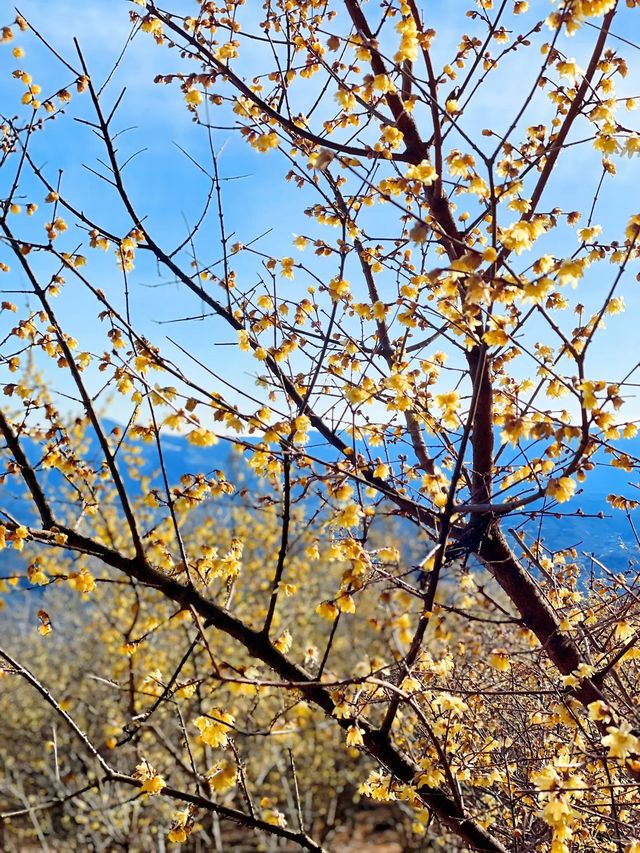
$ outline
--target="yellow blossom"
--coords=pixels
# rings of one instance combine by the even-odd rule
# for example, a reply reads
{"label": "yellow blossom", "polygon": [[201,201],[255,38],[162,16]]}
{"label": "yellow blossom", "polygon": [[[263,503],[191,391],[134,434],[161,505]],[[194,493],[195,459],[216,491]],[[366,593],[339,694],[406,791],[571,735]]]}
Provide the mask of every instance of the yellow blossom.
{"label": "yellow blossom", "polygon": [[173,843],[184,843],[187,839],[187,834],[185,828],[182,826],[173,826],[169,831],[167,835],[167,840]]}
{"label": "yellow blossom", "polygon": [[203,742],[214,748],[223,747],[227,745],[229,732],[235,722],[234,716],[226,712],[221,711],[213,708],[207,716],[200,716],[195,721],[195,725],[200,731],[200,737]]}
{"label": "yellow blossom", "polygon": [[378,74],[374,76],[372,83],[372,88],[384,94],[395,92],[396,88],[392,80],[385,74]]}
{"label": "yellow blossom", "polygon": [[396,127],[392,125],[385,125],[382,129],[382,138],[392,149],[396,149],[400,147],[404,138],[402,132]]}
{"label": "yellow blossom", "polygon": [[286,827],[286,820],[284,814],[275,808],[267,808],[262,811],[262,819],[266,822],[272,825],[282,827]]}
{"label": "yellow blossom", "polygon": [[236,784],[237,776],[237,769],[226,761],[222,761],[213,766],[206,776],[207,781],[209,785],[215,792],[220,793],[232,788]]}
{"label": "yellow blossom", "polygon": [[191,106],[198,106],[203,102],[204,98],[202,94],[199,90],[194,89],[190,89],[185,95],[185,101]]}
{"label": "yellow blossom", "polygon": [[347,733],[346,742],[348,747],[362,746],[364,742],[362,730],[356,725],[352,725],[347,729]]}
{"label": "yellow blossom", "polygon": [[407,169],[406,174],[407,180],[415,180],[425,185],[431,185],[438,177],[437,173],[434,167],[428,160],[424,159],[418,165],[410,165]]}
{"label": "yellow blossom", "polygon": [[575,59],[569,59],[567,60],[563,60],[558,62],[556,67],[561,77],[567,77],[573,82],[578,76],[582,76],[584,72],[582,70],[576,63]]}
{"label": "yellow blossom", "polygon": [[576,481],[569,477],[560,477],[549,481],[546,491],[548,496],[556,499],[560,504],[570,500],[576,489]]}
{"label": "yellow blossom", "polygon": [[273,644],[276,649],[285,655],[290,649],[292,644],[292,635],[287,628]]}
{"label": "yellow blossom", "polygon": [[508,652],[501,649],[500,650],[496,649],[489,655],[489,662],[492,667],[497,670],[503,672],[509,671],[511,667]]}
{"label": "yellow blossom", "polygon": [[609,707],[601,700],[597,700],[588,704],[588,715],[590,720],[597,721],[611,721],[611,715]]}
{"label": "yellow blossom", "polygon": [[336,600],[336,604],[340,612],[350,614],[355,613],[356,607],[353,597],[349,594],[343,592]]}
{"label": "yellow blossom", "polygon": [[580,279],[583,275],[583,265],[580,261],[574,260],[567,260],[562,262],[558,270],[557,275],[560,284],[564,285],[568,283],[575,287],[576,287]]}
{"label": "yellow blossom", "polygon": [[87,594],[95,590],[95,580],[92,574],[85,568],[84,568],[70,576],[70,583],[77,591],[83,594]]}
{"label": "yellow blossom", "polygon": [[349,282],[343,279],[334,278],[330,283],[328,287],[329,293],[333,301],[336,302],[345,297],[349,294],[350,290]]}
{"label": "yellow blossom", "polygon": [[254,138],[251,143],[256,149],[262,153],[265,153],[272,149],[277,148],[279,144],[279,137],[274,131],[263,134],[261,134]]}
{"label": "yellow blossom", "polygon": [[411,16],[405,16],[396,24],[396,31],[401,34],[401,41],[398,49],[394,56],[394,62],[399,63],[406,61],[413,62],[417,60],[419,43],[418,34],[418,28],[415,19]]}
{"label": "yellow blossom", "polygon": [[524,251],[530,249],[537,238],[542,233],[544,229],[540,221],[528,221],[522,220],[504,229],[500,232],[500,237],[505,247],[510,250],[515,251],[516,254],[520,254]]}
{"label": "yellow blossom", "polygon": [[193,827],[193,820],[189,808],[176,812],[172,817],[170,828],[167,835],[167,840],[178,844],[183,843],[188,839]]}
{"label": "yellow blossom", "polygon": [[339,611],[336,605],[332,602],[328,601],[323,601],[316,608],[316,613],[323,618],[329,621],[334,621],[338,615]]}
{"label": "yellow blossom", "polygon": [[640,234],[640,214],[634,214],[630,219],[625,230],[625,234],[628,240],[632,242],[637,242]]}
{"label": "yellow blossom", "polygon": [[601,739],[602,745],[608,748],[609,756],[624,759],[631,754],[638,754],[640,751],[640,740],[632,731],[629,721],[623,720],[619,726],[608,726],[607,729],[608,734]]}
{"label": "yellow blossom", "polygon": [[211,432],[202,427],[198,427],[187,434],[187,440],[192,444],[202,447],[208,447],[216,444],[218,440],[214,433]]}
{"label": "yellow blossom", "polygon": [[294,275],[293,270],[295,263],[294,259],[290,257],[286,257],[280,260],[281,268],[281,272],[283,277],[289,279],[293,279]]}
{"label": "yellow blossom", "polygon": [[30,583],[36,585],[45,585],[48,583],[48,579],[46,575],[42,570],[37,560],[27,569],[27,577]]}
{"label": "yellow blossom", "polygon": [[457,412],[460,406],[459,399],[459,391],[452,390],[448,392],[442,393],[435,396],[436,405],[442,410],[442,421],[444,425],[450,428],[455,428],[458,424]]}
{"label": "yellow blossom", "polygon": [[363,515],[361,508],[356,503],[351,503],[342,509],[336,516],[336,523],[341,526],[347,528],[352,528],[358,525]]}
{"label": "yellow blossom", "polygon": [[158,794],[166,785],[163,777],[159,775],[153,766],[148,763],[148,761],[144,760],[136,766],[134,777],[142,782],[141,791],[148,795]]}

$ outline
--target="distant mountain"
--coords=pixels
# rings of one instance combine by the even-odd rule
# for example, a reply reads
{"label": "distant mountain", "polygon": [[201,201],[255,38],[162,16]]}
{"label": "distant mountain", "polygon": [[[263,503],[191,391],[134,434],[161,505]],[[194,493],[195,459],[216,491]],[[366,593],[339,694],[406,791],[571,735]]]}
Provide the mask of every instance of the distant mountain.
{"label": "distant mountain", "polygon": [[[596,465],[572,500],[530,520],[528,514],[542,510],[542,502],[526,506],[526,513],[516,514],[505,520],[505,529],[514,528],[524,533],[529,542],[540,534],[551,551],[574,545],[580,553],[594,554],[596,558],[618,571],[639,560],[640,552],[634,533],[625,512],[612,509],[606,502],[606,496],[611,493],[640,498],[640,491],[632,486],[640,480],[640,471],[626,472],[611,465],[612,457],[600,451],[592,458]],[[222,440],[214,446],[204,448],[192,445],[186,438],[175,433],[162,435],[162,449],[165,467],[170,484],[177,484],[183,474],[201,472],[206,474],[218,470],[224,471],[232,482],[241,481],[240,485],[255,490],[259,482],[229,441]],[[153,486],[163,487],[156,444],[140,442],[136,443],[141,452],[139,472],[151,478]],[[336,460],[339,454],[319,433],[311,433],[306,447],[314,458],[326,461]],[[24,517],[25,507],[7,487],[0,485],[0,507]],[[410,465],[413,461],[410,449],[405,443],[387,449],[391,459],[397,461],[403,454]],[[640,437],[621,444],[631,457],[640,457]],[[50,491],[56,489],[60,476],[57,472],[43,472]],[[87,454],[88,460],[99,464],[101,458],[98,444],[94,441]],[[120,468],[130,488],[134,491],[139,488],[138,481],[127,476],[127,465],[120,464]],[[521,464],[523,458],[517,459],[518,452],[508,448],[500,462],[507,462],[513,458],[516,464]],[[34,464],[38,463],[38,450],[25,441],[25,449]],[[636,527],[640,532],[640,510],[634,510],[631,515]],[[105,420],[105,428],[109,433],[117,424]]]}

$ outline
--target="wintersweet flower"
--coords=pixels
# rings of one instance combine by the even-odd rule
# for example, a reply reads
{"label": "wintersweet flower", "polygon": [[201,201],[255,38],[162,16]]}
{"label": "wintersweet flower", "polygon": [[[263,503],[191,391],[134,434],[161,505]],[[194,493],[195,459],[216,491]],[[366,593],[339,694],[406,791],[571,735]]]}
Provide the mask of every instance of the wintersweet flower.
{"label": "wintersweet flower", "polygon": [[640,740],[633,732],[629,721],[623,720],[619,726],[608,726],[607,729],[608,734],[601,739],[602,745],[608,748],[610,757],[625,759],[631,754],[637,754],[640,750]]}

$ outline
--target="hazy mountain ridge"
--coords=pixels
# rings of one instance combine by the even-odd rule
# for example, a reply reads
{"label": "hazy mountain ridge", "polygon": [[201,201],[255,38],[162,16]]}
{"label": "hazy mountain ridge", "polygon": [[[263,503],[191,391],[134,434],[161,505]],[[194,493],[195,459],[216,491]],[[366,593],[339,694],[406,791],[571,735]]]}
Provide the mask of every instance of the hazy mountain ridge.
{"label": "hazy mountain ridge", "polygon": [[[549,550],[554,551],[564,547],[575,546],[580,554],[587,553],[619,570],[627,566],[629,560],[636,562],[640,556],[636,538],[625,512],[613,509],[606,501],[607,494],[622,494],[628,497],[640,499],[640,489],[633,485],[640,479],[640,471],[626,472],[611,465],[612,457],[600,451],[591,458],[597,463],[571,501],[561,504],[530,520],[522,512],[505,519],[505,528],[519,530],[529,543],[540,534]],[[244,455],[238,454],[231,441],[221,440],[215,445],[204,448],[193,445],[183,436],[176,434],[163,435],[161,444],[165,470],[170,484],[177,485],[184,474],[223,471],[236,487],[258,490],[259,479],[243,461]],[[164,489],[156,442],[134,441],[139,457],[134,477],[124,458],[125,448],[120,449],[116,458],[126,486],[135,494],[140,489],[139,474],[149,477],[152,487]],[[0,507],[24,521],[29,521],[32,509],[8,487],[0,484]],[[306,448],[314,458],[324,461],[337,460],[339,453],[318,434],[311,432]],[[42,471],[42,475],[50,493],[55,493],[60,476],[56,471]],[[403,454],[411,465],[410,450],[405,444],[398,444],[388,450],[392,462]],[[623,442],[621,446],[632,457],[640,457],[640,437]],[[87,459],[98,464],[101,458],[97,440],[90,443]],[[32,443],[24,441],[25,448],[34,466],[39,464],[39,451]],[[542,501],[526,507],[527,513],[534,511],[541,513]],[[630,513],[640,531],[640,510]],[[117,426],[114,422],[105,420],[104,427],[108,433]],[[515,451],[503,455],[508,460],[517,455]]]}

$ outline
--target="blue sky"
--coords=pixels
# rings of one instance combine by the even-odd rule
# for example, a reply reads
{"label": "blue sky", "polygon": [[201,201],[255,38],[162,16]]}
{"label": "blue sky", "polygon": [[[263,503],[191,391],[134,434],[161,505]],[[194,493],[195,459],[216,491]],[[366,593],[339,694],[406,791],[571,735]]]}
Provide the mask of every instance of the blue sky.
{"label": "blue sky", "polygon": [[[177,146],[205,165],[208,160],[208,138],[192,121],[178,87],[153,85],[154,75],[180,70],[177,52],[157,47],[151,38],[139,33],[128,49],[108,89],[105,103],[113,103],[123,86],[127,88],[115,126],[130,129],[119,138],[122,160],[142,148],[146,149],[127,168],[126,176],[133,201],[146,216],[158,241],[165,245],[177,244],[200,212],[207,190],[201,174]],[[270,232],[256,247],[275,256],[296,254],[291,244],[295,233],[320,234],[318,227],[300,213],[312,200],[281,180],[289,165],[277,152],[258,156],[232,132],[221,130],[212,135],[222,174],[226,230],[244,244],[270,228]],[[129,279],[133,325],[153,341],[165,346],[166,355],[179,353],[166,339],[169,335],[197,357],[246,390],[252,390],[257,364],[225,346],[236,338],[215,320],[159,325],[164,321],[195,315],[203,308],[141,255]],[[89,128],[73,120],[92,116],[87,95],[73,99],[65,116],[34,142],[32,152],[51,180],[63,168],[63,192],[80,207],[119,233],[126,233],[130,223],[110,189],[84,167],[98,168],[102,149]],[[24,0],[19,9],[74,66],[78,65],[71,38],[77,36],[95,80],[101,82],[110,71],[130,33],[128,0],[50,0],[44,9],[41,0]],[[464,129],[474,137],[484,125],[507,127],[523,91],[529,86],[541,54],[535,49],[507,61],[464,116]],[[23,67],[46,92],[69,82],[71,76],[32,35],[20,35],[14,43],[26,48],[26,57],[16,62],[5,45],[0,56],[0,112],[9,113],[25,89],[9,75],[14,66]],[[634,270],[622,286],[628,313],[608,320],[609,329],[593,352],[598,374],[613,381],[620,373],[620,365],[637,361],[639,348],[634,346],[640,298]],[[588,144],[564,155],[557,179],[551,183],[546,197],[566,210],[587,208],[599,179],[599,157]],[[640,160],[617,160],[618,178],[602,194],[594,217],[606,235],[619,236],[630,214],[640,210],[634,187],[640,185]],[[59,302],[60,316],[80,342],[80,349],[102,351],[105,347],[93,300],[79,285],[69,285]],[[462,28],[472,29],[463,12],[473,4],[440,0],[428,6],[439,33],[432,50],[437,68],[449,60]],[[110,257],[90,254],[89,275],[118,305],[123,306],[123,281]],[[598,265],[587,276],[580,291],[568,296],[587,305],[596,304],[616,272],[608,265]],[[640,50],[619,44],[632,70],[618,90],[618,97],[640,96]],[[593,32],[587,27],[571,39],[562,38],[559,47],[584,67],[586,50],[593,40]],[[211,215],[198,241],[209,261],[217,256],[217,218]],[[549,239],[548,252],[567,255],[578,245],[573,230],[566,228]],[[629,39],[640,39],[640,14],[623,9],[616,32]],[[256,265],[247,259],[237,262],[240,273],[255,282]],[[533,0],[529,20],[553,8],[546,0]],[[65,247],[82,241],[82,233],[65,234]],[[195,5],[177,0],[170,7],[192,13]],[[252,75],[257,59],[253,56],[238,65]],[[224,123],[230,116],[214,111],[211,121]],[[123,417],[125,409],[116,401],[112,417]],[[298,278],[290,287],[302,293],[306,283]],[[640,416],[640,401],[629,404],[635,416]],[[632,124],[640,113],[626,113],[625,122]],[[41,202],[43,191],[34,187],[34,200]],[[534,37],[541,43],[549,38],[548,31]],[[540,121],[540,113],[525,118]]]}

